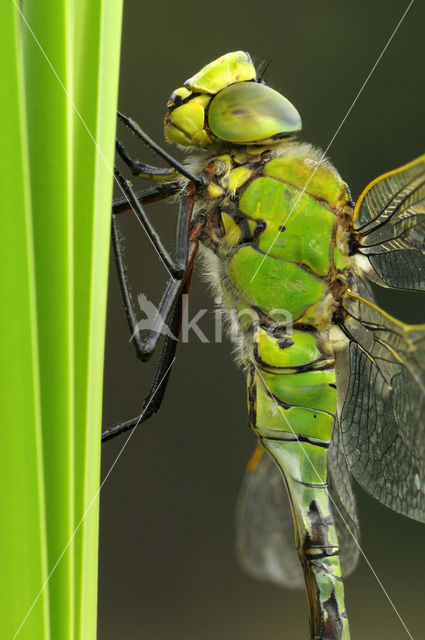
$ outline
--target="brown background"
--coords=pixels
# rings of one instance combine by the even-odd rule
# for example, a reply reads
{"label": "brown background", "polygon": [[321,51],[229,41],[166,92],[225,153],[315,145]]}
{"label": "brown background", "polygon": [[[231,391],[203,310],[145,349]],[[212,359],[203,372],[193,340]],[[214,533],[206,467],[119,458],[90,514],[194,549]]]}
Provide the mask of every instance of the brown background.
{"label": "brown background", "polygon": [[[102,490],[99,619],[99,639],[198,640],[250,640],[307,638],[307,609],[304,593],[287,591],[250,579],[239,570],[233,554],[233,516],[239,483],[255,440],[247,425],[243,375],[233,365],[229,342],[202,344],[193,334],[189,344],[182,345],[162,411],[133,436]],[[165,104],[171,91],[203,65],[226,52],[238,49],[250,51],[256,63],[273,58],[265,79],[287,96],[302,114],[304,128],[301,138],[325,149],[407,5],[407,1],[343,2],[228,2],[127,2],[125,8],[119,108],[135,117],[157,141],[162,142],[162,122]],[[415,2],[328,153],[356,196],[372,178],[425,152],[424,34],[425,14],[423,2]],[[424,637],[422,620],[424,597],[423,526],[389,512],[358,489],[363,549],[415,639]],[[120,302],[115,271],[111,268],[106,355],[104,425],[109,426],[138,414],[154,365],[141,365],[134,356]],[[409,638],[364,560],[345,584],[353,638],[360,640]],[[157,302],[168,275],[131,213],[122,224],[127,240],[130,277],[134,294],[141,292]],[[424,296],[380,291],[379,300],[385,309],[405,320],[425,323]],[[175,225],[174,208],[157,206],[149,212],[162,234],[171,244]],[[202,308],[214,309],[200,277],[195,278],[191,300],[192,315]],[[103,446],[103,471],[105,475],[124,442],[123,438]],[[153,164],[158,159],[120,129],[120,135],[136,155]],[[211,312],[199,324],[210,339],[214,332]]]}

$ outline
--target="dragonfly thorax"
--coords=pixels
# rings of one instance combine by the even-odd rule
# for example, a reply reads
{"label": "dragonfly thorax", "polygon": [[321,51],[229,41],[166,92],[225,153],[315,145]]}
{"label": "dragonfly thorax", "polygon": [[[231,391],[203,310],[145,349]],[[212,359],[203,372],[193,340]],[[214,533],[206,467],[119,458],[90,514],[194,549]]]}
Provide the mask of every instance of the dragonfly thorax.
{"label": "dragonfly thorax", "polygon": [[350,260],[345,229],[351,210],[348,188],[330,163],[317,164],[322,154],[309,145],[286,141],[277,147],[249,148],[235,148],[231,153],[212,157],[204,168],[210,183],[203,198],[198,201],[197,215],[206,217],[208,221],[201,239],[208,277],[218,295],[222,297],[224,306],[239,318],[240,330],[244,333],[258,322],[272,331],[290,325],[312,326],[323,332],[330,328],[333,316],[350,282]]}

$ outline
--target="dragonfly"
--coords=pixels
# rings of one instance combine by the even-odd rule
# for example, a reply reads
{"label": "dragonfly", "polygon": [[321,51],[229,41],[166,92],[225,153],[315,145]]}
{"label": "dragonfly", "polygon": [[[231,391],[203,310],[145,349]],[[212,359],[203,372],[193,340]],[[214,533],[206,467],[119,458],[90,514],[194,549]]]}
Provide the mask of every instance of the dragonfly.
{"label": "dragonfly", "polygon": [[[117,153],[135,176],[154,181],[154,185],[138,192],[117,168],[114,173],[124,195],[112,204],[112,239],[124,306],[137,356],[146,362],[161,344],[157,370],[139,415],[103,432],[103,442],[130,430],[152,417],[160,409],[175,358],[184,301],[189,289],[197,255],[221,305],[246,379],[249,423],[257,437],[257,447],[247,467],[237,506],[237,553],[242,566],[252,575],[290,588],[305,585],[310,611],[310,638],[316,640],[348,640],[350,636],[343,580],[356,566],[360,553],[359,526],[351,477],[383,505],[405,516],[425,523],[425,325],[406,325],[376,306],[370,282],[386,287],[411,291],[425,291],[425,155],[374,179],[353,203],[348,186],[319,149],[297,140],[302,119],[291,102],[264,82],[248,53],[236,50],[212,61],[171,93],[165,117],[166,141],[191,149],[190,158],[183,165],[149,137],[134,119],[118,113],[120,120],[169,165],[155,167],[133,158],[117,139]],[[132,208],[171,275],[151,325],[141,333],[126,274],[126,263],[118,225],[120,213]],[[146,213],[144,205],[169,198],[179,203],[174,254],[170,255]]]}

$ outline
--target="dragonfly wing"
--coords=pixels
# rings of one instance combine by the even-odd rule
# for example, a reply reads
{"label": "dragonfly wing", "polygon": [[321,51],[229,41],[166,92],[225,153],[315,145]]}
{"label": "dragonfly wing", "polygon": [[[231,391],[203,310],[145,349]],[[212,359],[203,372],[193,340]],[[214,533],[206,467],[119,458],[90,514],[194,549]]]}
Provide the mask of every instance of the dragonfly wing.
{"label": "dragonfly wing", "polygon": [[372,302],[375,303],[375,295],[371,285],[367,279],[356,276],[355,281],[355,286],[353,292],[359,296]]}
{"label": "dragonfly wing", "polygon": [[294,531],[290,504],[280,471],[271,456],[259,446],[255,451],[246,471],[239,494],[236,512],[236,551],[240,565],[250,574],[257,578],[273,582],[285,587],[294,588],[302,588],[304,584],[303,574],[294,543]]}
{"label": "dragonfly wing", "polygon": [[[236,549],[239,562],[244,569],[253,576],[291,588],[303,588],[304,580],[299,559],[294,546],[294,535],[291,508],[281,474],[273,459],[262,448],[258,447],[249,465],[242,484],[238,500],[236,516]],[[341,564],[344,577],[355,568],[358,558],[358,525],[355,500],[352,490],[349,469],[343,453],[338,429],[334,428],[334,435],[329,452],[329,463],[334,468],[330,472],[330,494],[341,551]]]}
{"label": "dragonfly wing", "polygon": [[353,226],[357,233],[355,242],[358,246],[357,251],[367,257],[372,271],[368,270],[367,275],[381,284],[396,288],[421,291],[425,291],[425,155],[398,169],[387,173],[373,181],[363,192],[356,204],[353,215]]}
{"label": "dragonfly wing", "polygon": [[348,339],[336,346],[336,370],[342,443],[351,471],[360,484],[380,502],[395,511],[417,520],[425,521],[425,394],[425,325],[406,325],[396,320],[371,303],[355,295],[345,294],[344,307],[347,314],[341,327]]}
{"label": "dragonfly wing", "polygon": [[337,420],[334,426],[332,438],[328,453],[329,490],[331,505],[338,537],[338,541],[340,549],[341,570],[344,577],[348,576],[355,568],[358,562],[360,548],[359,543],[359,527],[355,497],[353,491],[349,467],[343,451],[340,427]]}

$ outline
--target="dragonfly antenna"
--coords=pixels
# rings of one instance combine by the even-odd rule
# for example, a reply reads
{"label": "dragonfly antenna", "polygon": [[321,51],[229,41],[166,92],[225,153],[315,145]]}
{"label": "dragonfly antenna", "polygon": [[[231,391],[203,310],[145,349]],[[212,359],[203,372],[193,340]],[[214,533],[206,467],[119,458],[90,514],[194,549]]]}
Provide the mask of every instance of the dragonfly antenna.
{"label": "dragonfly antenna", "polygon": [[[262,81],[266,73],[272,62],[274,55],[270,57],[270,59],[266,62],[265,60],[260,63],[258,71],[258,81]],[[260,68],[264,66],[263,70]]]}

